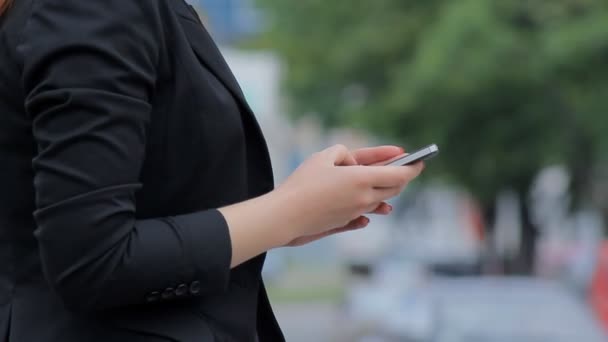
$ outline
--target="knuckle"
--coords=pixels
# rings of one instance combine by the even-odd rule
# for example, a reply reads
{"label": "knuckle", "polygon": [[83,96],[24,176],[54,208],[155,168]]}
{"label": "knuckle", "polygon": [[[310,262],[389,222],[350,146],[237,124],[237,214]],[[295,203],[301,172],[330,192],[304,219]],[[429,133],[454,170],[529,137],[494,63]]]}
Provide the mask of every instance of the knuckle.
{"label": "knuckle", "polygon": [[334,148],[339,151],[343,151],[348,149],[347,148],[344,144],[338,144],[334,145]]}

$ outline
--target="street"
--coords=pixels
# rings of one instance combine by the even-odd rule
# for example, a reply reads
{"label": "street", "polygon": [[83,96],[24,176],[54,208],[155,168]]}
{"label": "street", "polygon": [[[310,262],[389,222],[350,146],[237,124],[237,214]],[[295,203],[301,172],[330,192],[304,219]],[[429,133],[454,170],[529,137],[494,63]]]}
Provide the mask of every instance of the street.
{"label": "street", "polygon": [[287,341],[294,342],[311,342],[309,341],[322,342],[330,341],[335,325],[337,314],[336,307],[329,303],[299,303],[295,304],[280,304],[274,305],[275,309],[275,313],[285,335]]}

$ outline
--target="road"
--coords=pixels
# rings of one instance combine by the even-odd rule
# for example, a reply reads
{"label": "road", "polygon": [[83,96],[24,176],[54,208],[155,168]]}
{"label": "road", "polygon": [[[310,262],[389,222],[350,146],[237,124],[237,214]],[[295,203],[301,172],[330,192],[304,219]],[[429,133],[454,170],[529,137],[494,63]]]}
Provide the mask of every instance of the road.
{"label": "road", "polygon": [[312,341],[319,342],[331,342],[338,315],[337,307],[324,303],[304,303],[302,304],[280,304],[274,305],[275,313],[280,324],[285,334],[286,340],[290,342],[308,342]]}

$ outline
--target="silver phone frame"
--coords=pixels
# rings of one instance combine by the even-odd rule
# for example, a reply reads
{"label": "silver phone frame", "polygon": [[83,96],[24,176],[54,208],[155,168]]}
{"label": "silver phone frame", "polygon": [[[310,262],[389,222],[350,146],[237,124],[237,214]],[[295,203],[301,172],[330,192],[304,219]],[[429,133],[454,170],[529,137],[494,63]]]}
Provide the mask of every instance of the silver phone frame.
{"label": "silver phone frame", "polygon": [[411,164],[419,161],[428,159],[438,154],[440,150],[436,144],[433,144],[428,146],[414,152],[410,154],[407,154],[395,160],[384,165],[389,166],[403,166]]}

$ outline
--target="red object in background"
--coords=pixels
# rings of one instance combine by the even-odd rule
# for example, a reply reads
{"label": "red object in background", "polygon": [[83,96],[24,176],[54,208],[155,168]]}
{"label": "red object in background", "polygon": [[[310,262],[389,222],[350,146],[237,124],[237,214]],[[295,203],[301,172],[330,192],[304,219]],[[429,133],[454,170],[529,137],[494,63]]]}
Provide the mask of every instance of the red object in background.
{"label": "red object in background", "polygon": [[465,203],[465,209],[470,223],[471,231],[477,242],[483,242],[485,238],[485,225],[482,211],[478,203],[472,199],[468,199]]}
{"label": "red object in background", "polygon": [[608,331],[608,241],[602,243],[598,254],[598,262],[597,262],[590,289],[590,303],[598,318],[606,331]]}

